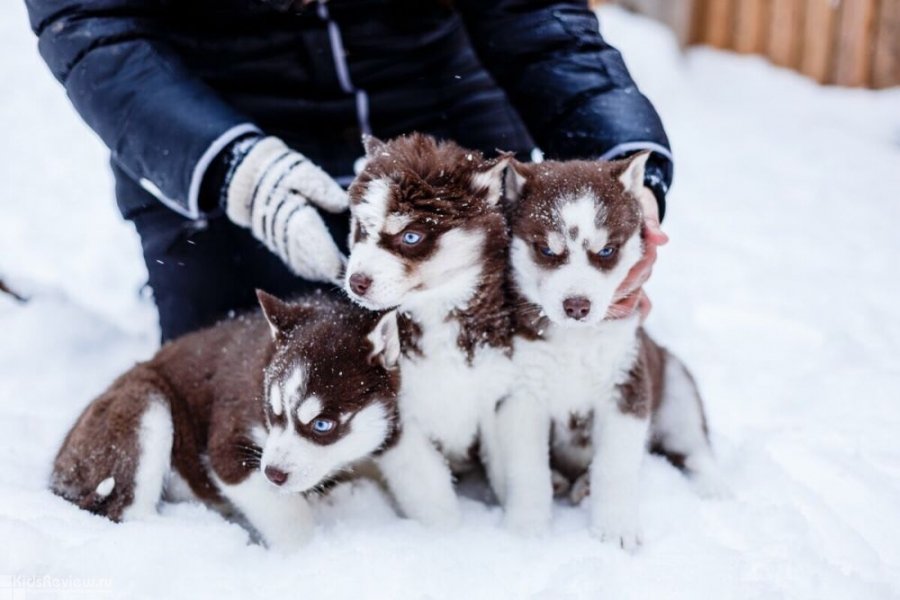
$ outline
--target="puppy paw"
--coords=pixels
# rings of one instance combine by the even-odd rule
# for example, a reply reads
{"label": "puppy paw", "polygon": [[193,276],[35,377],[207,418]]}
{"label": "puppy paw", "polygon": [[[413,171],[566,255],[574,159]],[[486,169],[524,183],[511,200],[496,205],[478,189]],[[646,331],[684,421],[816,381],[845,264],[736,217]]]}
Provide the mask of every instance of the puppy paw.
{"label": "puppy paw", "polygon": [[595,526],[590,529],[593,536],[602,542],[616,546],[630,553],[636,552],[642,544],[641,536],[637,528],[624,528],[607,525],[605,526]]}
{"label": "puppy paw", "polygon": [[603,542],[617,546],[628,552],[635,552],[641,545],[642,541],[637,516],[633,511],[627,510],[618,511],[602,510],[595,514],[591,530],[593,536]]}
{"label": "puppy paw", "polygon": [[691,484],[696,493],[702,498],[706,499],[721,500],[727,500],[733,498],[733,493],[728,485],[718,472],[710,472],[709,473],[693,474],[690,478]]}
{"label": "puppy paw", "polygon": [[569,498],[572,504],[578,506],[590,493],[590,478],[588,473],[584,473],[577,479],[571,487],[569,494]]}
{"label": "puppy paw", "polygon": [[551,473],[551,480],[554,498],[563,498],[569,495],[572,485],[572,483],[563,475],[554,469]]}
{"label": "puppy paw", "polygon": [[507,530],[519,535],[529,537],[537,537],[545,535],[549,532],[551,518],[550,511],[539,509],[514,509],[512,510],[507,510],[504,515],[503,525]]}
{"label": "puppy paw", "polygon": [[306,545],[310,540],[313,532],[309,529],[296,527],[286,527],[285,530],[270,534],[262,537],[266,546],[273,551],[282,554],[293,554]]}
{"label": "puppy paw", "polygon": [[432,506],[425,510],[420,510],[409,516],[425,526],[438,529],[443,529],[448,530],[457,528],[460,524],[462,520],[461,512],[458,502],[451,504],[447,504],[443,506]]}

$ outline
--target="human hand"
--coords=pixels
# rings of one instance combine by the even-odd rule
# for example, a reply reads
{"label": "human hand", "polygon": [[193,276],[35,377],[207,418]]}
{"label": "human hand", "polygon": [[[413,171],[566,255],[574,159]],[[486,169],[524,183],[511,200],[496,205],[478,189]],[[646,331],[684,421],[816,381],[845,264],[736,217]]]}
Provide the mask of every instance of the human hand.
{"label": "human hand", "polygon": [[294,273],[306,279],[333,282],[340,277],[345,260],[316,208],[335,213],[348,209],[347,193],[326,173],[300,153],[289,149],[279,138],[267,137],[257,140],[236,166],[232,177],[227,183],[225,207],[227,216],[237,225],[250,228],[254,236],[282,259]]}
{"label": "human hand", "polygon": [[642,233],[644,253],[641,259],[634,265],[617,291],[612,304],[607,312],[606,319],[628,318],[639,311],[642,322],[646,319],[651,309],[651,304],[649,299],[642,288],[650,276],[657,257],[657,247],[667,244],[670,238],[661,230],[659,216],[658,205],[655,197],[651,191],[645,187],[639,197],[644,217]]}

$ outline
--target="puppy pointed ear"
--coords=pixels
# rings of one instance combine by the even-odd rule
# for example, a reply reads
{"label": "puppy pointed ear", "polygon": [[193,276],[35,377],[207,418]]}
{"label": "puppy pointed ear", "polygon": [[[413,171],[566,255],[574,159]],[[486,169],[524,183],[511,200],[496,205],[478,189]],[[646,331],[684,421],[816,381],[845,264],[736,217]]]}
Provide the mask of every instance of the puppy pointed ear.
{"label": "puppy pointed ear", "polygon": [[510,159],[505,175],[504,183],[506,200],[510,202],[516,202],[521,198],[523,189],[528,179],[527,166],[516,160]]}
{"label": "puppy pointed ear", "polygon": [[368,358],[371,363],[380,365],[387,370],[391,370],[397,367],[401,350],[397,310],[392,310],[382,316],[367,337],[372,349]]}
{"label": "puppy pointed ear", "polygon": [[494,206],[500,201],[503,189],[503,175],[511,158],[511,153],[503,153],[498,158],[485,161],[479,166],[472,178],[471,187],[476,191],[487,190],[487,194],[486,199],[489,205]]}
{"label": "puppy pointed ear", "polygon": [[362,134],[362,141],[365,151],[367,159],[370,159],[382,152],[387,144],[376,137],[366,133]]}
{"label": "puppy pointed ear", "polygon": [[257,289],[256,294],[264,316],[268,322],[273,339],[279,341],[295,327],[308,317],[308,311],[303,306],[291,305],[264,291]]}
{"label": "puppy pointed ear", "polygon": [[651,154],[651,151],[643,151],[619,162],[623,165],[623,170],[619,176],[619,180],[626,191],[637,197],[644,186],[645,170],[647,162]]}

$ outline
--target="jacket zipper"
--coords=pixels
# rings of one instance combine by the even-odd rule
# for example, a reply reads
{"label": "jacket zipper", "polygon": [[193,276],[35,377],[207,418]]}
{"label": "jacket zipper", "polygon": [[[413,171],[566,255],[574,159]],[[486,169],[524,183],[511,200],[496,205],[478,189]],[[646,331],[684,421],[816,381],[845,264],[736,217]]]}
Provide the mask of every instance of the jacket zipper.
{"label": "jacket zipper", "polygon": [[369,103],[368,94],[363,90],[355,87],[350,77],[346,58],[346,54],[339,26],[330,16],[325,0],[319,0],[317,6],[317,14],[327,25],[332,56],[339,83],[343,91],[355,96],[357,118],[360,131],[365,134],[372,134],[369,118]]}

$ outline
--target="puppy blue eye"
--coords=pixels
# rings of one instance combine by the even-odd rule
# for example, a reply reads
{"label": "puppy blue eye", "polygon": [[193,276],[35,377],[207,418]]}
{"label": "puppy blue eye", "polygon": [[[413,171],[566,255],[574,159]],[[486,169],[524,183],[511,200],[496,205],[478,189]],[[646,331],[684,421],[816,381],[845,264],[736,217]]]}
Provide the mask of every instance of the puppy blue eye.
{"label": "puppy blue eye", "polygon": [[317,433],[327,433],[331,431],[335,426],[335,422],[333,420],[320,418],[314,420],[312,424],[313,430]]}
{"label": "puppy blue eye", "polygon": [[402,239],[402,243],[409,245],[414,245],[419,243],[423,239],[423,235],[416,232],[408,231],[403,234]]}
{"label": "puppy blue eye", "polygon": [[596,253],[602,258],[608,258],[612,256],[616,253],[617,249],[612,246],[606,246]]}
{"label": "puppy blue eye", "polygon": [[553,250],[546,246],[542,246],[541,248],[540,246],[540,253],[545,256],[549,257],[553,257],[557,255],[556,254]]}

